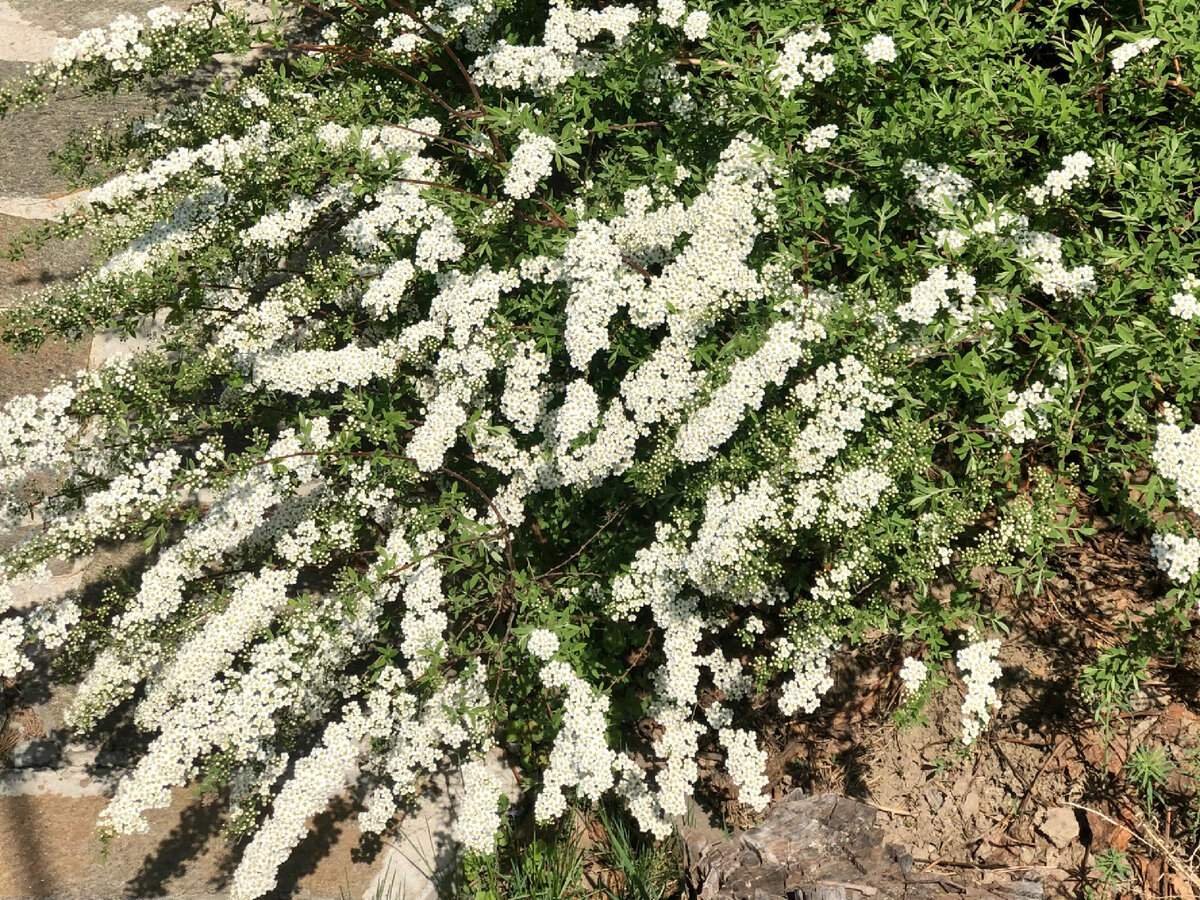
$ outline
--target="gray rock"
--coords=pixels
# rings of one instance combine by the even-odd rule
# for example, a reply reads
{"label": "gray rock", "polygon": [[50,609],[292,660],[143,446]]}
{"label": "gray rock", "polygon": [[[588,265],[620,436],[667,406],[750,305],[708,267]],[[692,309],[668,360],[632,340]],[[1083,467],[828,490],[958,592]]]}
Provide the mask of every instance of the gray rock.
{"label": "gray rock", "polygon": [[[903,847],[884,843],[882,829],[876,826],[876,809],[857,801],[831,794],[808,796],[797,790],[770,808],[762,825],[720,840],[707,829],[683,829],[686,875],[695,895],[704,900],[922,900],[946,897],[980,898],[994,895],[992,887],[960,881],[958,877],[915,870],[912,858]],[[1013,897],[1041,898],[1041,886],[1031,880],[1013,883]]]}

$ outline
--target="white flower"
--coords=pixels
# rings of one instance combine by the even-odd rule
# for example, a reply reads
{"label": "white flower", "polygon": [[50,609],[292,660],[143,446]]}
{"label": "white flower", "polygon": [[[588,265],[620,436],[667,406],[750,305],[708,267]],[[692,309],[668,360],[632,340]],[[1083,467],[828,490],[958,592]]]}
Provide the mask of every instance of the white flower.
{"label": "white flower", "polygon": [[853,192],[849,186],[833,186],[825,189],[823,195],[826,203],[835,206],[845,205],[848,204]]}
{"label": "white flower", "polygon": [[536,629],[530,633],[527,642],[527,648],[530,654],[543,661],[549,661],[559,649],[559,639],[555,633],[547,629]]}
{"label": "white flower", "polygon": [[1055,401],[1048,390],[1041,382],[1035,382],[1022,392],[1010,391],[1006,400],[1014,405],[1001,416],[1000,425],[1015,445],[1023,444],[1036,437],[1050,425],[1047,408]]}
{"label": "white flower", "polygon": [[999,638],[974,642],[960,649],[956,655],[956,661],[968,689],[961,708],[962,730],[961,741],[967,745],[972,744],[987,725],[994,711],[1000,709],[1001,701],[994,685],[1003,672],[996,658],[1000,648]]}
{"label": "white flower", "polygon": [[550,176],[552,171],[554,154],[556,146],[553,140],[546,136],[536,134],[526,129],[521,132],[519,143],[513,152],[503,183],[504,192],[517,200],[532,196],[539,182]]}
{"label": "white flower", "polygon": [[658,0],[658,12],[657,19],[660,23],[669,27],[674,27],[678,25],[686,12],[686,5],[684,0]]}
{"label": "white flower", "polygon": [[1175,421],[1177,413],[1173,408],[1168,408],[1166,420],[1159,423],[1152,458],[1160,474],[1166,479],[1174,481],[1180,503],[1193,512],[1200,513],[1200,426],[1186,430],[1180,428]]}
{"label": "white flower", "polygon": [[821,82],[834,72],[834,58],[832,54],[812,52],[817,47],[830,42],[830,34],[821,26],[812,26],[793,35],[786,40],[771,74],[785,96],[789,96],[809,80]]}
{"label": "white flower", "polygon": [[719,730],[719,739],[726,752],[726,768],[730,777],[738,788],[738,800],[758,811],[765,809],[771,798],[765,791],[769,783],[766,773],[767,753],[759,748],[753,733],[743,729],[724,727]]}
{"label": "white flower", "polygon": [[826,149],[831,146],[838,136],[840,130],[836,124],[826,124],[813,129],[806,135],[803,145],[805,152],[810,153],[820,149]]}
{"label": "white flower", "polygon": [[1200,301],[1197,297],[1197,293],[1200,289],[1200,278],[1188,273],[1183,279],[1180,286],[1180,290],[1172,295],[1172,304],[1170,311],[1173,315],[1186,321],[1200,319]]}
{"label": "white flower", "polygon": [[1147,52],[1162,43],[1161,39],[1154,37],[1148,37],[1120,45],[1110,53],[1110,63],[1115,74],[1122,71],[1128,63],[1138,56]]}
{"label": "white flower", "polygon": [[451,835],[468,849],[481,854],[491,854],[494,850],[495,836],[500,828],[499,800],[503,792],[503,785],[485,755],[464,765],[461,770],[464,790],[462,801],[456,811]]}
{"label": "white flower", "polygon": [[936,168],[915,160],[909,159],[902,165],[902,174],[918,182],[918,188],[911,199],[917,206],[937,215],[944,215],[957,209],[966,195],[972,188],[972,183],[963,176],[957,173],[945,163],[939,164]]}
{"label": "white flower", "polygon": [[699,41],[707,36],[710,23],[710,16],[706,11],[696,10],[688,14],[683,24],[684,36],[693,41]]}
{"label": "white flower", "polygon": [[1200,539],[1167,533],[1157,533],[1152,536],[1152,555],[1160,569],[1174,582],[1186,585],[1200,570]]}
{"label": "white flower", "polygon": [[1060,169],[1051,171],[1040,185],[1035,185],[1026,189],[1027,196],[1037,205],[1043,205],[1049,198],[1058,198],[1087,181],[1094,163],[1093,157],[1085,151],[1079,151],[1063,158]]}
{"label": "white flower", "polygon": [[903,662],[899,673],[903,685],[904,693],[911,696],[918,692],[928,676],[928,667],[924,662],[913,657],[906,657]]}
{"label": "white flower", "polygon": [[863,55],[870,64],[877,64],[883,62],[893,62],[896,58],[896,49],[893,39],[888,35],[880,33],[873,36],[862,48]]}

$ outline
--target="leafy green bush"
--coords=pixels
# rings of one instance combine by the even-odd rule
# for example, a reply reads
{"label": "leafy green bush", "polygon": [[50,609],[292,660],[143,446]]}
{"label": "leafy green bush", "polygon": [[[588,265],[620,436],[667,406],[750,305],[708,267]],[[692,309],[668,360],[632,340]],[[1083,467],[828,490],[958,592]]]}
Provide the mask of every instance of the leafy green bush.
{"label": "leafy green bush", "polygon": [[[41,237],[96,236],[104,264],[8,316],[6,338],[17,347],[166,316],[156,345],[0,411],[0,482],[14,516],[29,511],[31,483],[55,486],[34,499],[45,528],[0,558],[11,591],[38,577],[45,560],[136,537],[147,559],[98,603],[72,595],[0,621],[0,674],[16,677],[46,651],[84,675],[71,720],[85,730],[126,709],[154,739],[100,820],[108,833],[144,830],[143,811],[168,803],[170,787],[202,776],[229,789],[245,847],[234,896],[264,894],[310,816],[354,780],[366,796],[363,828],[379,831],[432,768],[462,764],[467,794],[455,833],[468,848],[487,853],[500,824],[498,780],[483,759],[495,745],[521,766],[539,821],[615,792],[645,831],[664,837],[693,792],[698,749],[720,747],[742,802],[761,809],[769,797],[751,694],[770,696],[783,716],[814,710],[831,683],[830,657],[880,629],[909,639],[902,681],[919,704],[952,660],[964,674],[963,741],[974,741],[996,707],[1000,623],[971,588],[992,567],[1036,589],[1056,547],[1085,532],[1074,511],[1080,496],[1132,531],[1149,530],[1169,586],[1163,616],[1191,607],[1200,566],[1198,392],[1194,71],[1200,17],[1194,0],[1135,4],[865,2],[642,2],[594,7],[508,0],[337,0],[288,4],[288,14],[257,25],[217,4],[83,36],[0,101],[0,109],[36,102],[62,82],[103,90],[189,68],[216,52],[262,50],[252,70],[185,97],[160,116],[63,152],[79,173],[123,167]],[[948,603],[928,591],[945,580],[956,585]]]}

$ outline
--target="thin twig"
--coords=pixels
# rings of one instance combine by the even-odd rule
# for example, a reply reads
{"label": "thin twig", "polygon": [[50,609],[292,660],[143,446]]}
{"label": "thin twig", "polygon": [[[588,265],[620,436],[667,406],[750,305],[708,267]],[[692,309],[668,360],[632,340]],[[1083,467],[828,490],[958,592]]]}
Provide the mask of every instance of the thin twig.
{"label": "thin twig", "polygon": [[1096,816],[1111,825],[1128,830],[1133,837],[1148,848],[1161,854],[1168,864],[1194,888],[1200,889],[1200,879],[1189,864],[1175,853],[1164,839],[1152,832],[1142,833],[1128,824],[1116,820],[1102,812],[1081,804],[1069,802],[1070,806]]}

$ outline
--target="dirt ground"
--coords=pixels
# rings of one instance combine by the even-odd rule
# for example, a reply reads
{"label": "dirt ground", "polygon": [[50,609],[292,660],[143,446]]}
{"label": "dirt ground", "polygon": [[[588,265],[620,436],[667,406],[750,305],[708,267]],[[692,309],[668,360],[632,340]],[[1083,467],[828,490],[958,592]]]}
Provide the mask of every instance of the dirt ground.
{"label": "dirt ground", "polygon": [[[954,683],[927,707],[923,722],[899,726],[892,715],[900,703],[899,647],[876,647],[875,662],[841,675],[825,712],[786,727],[773,736],[771,767],[776,797],[798,786],[811,791],[831,790],[864,800],[882,811],[888,840],[905,845],[921,869],[965,886],[991,885],[997,896],[1013,896],[1003,886],[1032,877],[1042,883],[1046,897],[1200,897],[1200,802],[1196,796],[1200,744],[1196,658],[1155,664],[1126,709],[1102,717],[1082,699],[1079,676],[1101,651],[1126,639],[1125,623],[1147,613],[1166,586],[1144,546],[1101,524],[1101,530],[1084,545],[1064,552],[1055,566],[1060,573],[1039,598],[1014,598],[1007,578],[992,574],[982,589],[1012,628],[1002,646],[1001,708],[974,747],[962,747],[959,708],[964,686]],[[1168,763],[1148,798],[1129,761],[1136,750],[1161,755]]]}

